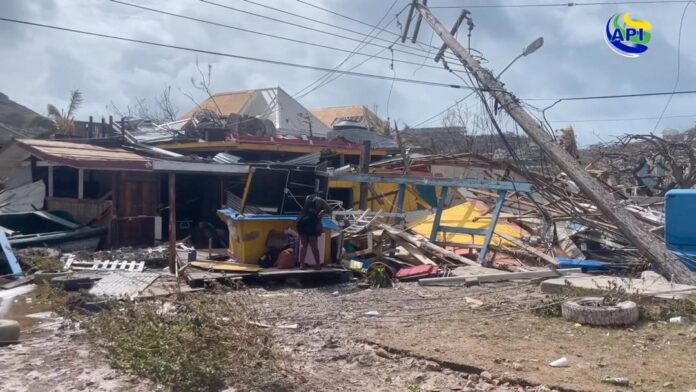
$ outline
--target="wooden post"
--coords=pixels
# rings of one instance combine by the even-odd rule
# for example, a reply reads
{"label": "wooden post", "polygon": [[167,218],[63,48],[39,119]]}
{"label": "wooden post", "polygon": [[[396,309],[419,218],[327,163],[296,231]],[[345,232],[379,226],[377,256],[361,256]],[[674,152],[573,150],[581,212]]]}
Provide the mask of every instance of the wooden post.
{"label": "wooden post", "polygon": [[83,199],[84,197],[84,169],[79,167],[78,172],[78,199]]}
{"label": "wooden post", "polygon": [[118,241],[117,230],[117,216],[118,208],[117,203],[119,191],[120,180],[120,172],[113,171],[111,174],[112,183],[111,192],[111,212],[109,224],[108,226],[109,228],[107,235],[109,247],[112,249],[116,246]]}
{"label": "wooden post", "polygon": [[48,197],[53,197],[54,195],[54,166],[52,165],[48,167]]}
{"label": "wooden post", "polygon": [[[359,166],[360,173],[369,173],[370,155],[370,150],[371,144],[369,140],[365,140],[361,148]],[[367,210],[368,206],[368,183],[360,183],[360,191],[359,208],[362,210]]]}
{"label": "wooden post", "polygon": [[113,135],[114,125],[113,116],[111,115],[109,115],[109,125],[108,132],[105,131],[105,135],[103,136],[111,136]]}
{"label": "wooden post", "polygon": [[101,119],[101,127],[99,131],[96,136],[99,137],[103,137],[104,133],[105,135],[106,124],[105,119],[103,116]]}
{"label": "wooden post", "polygon": [[[89,116],[88,131],[86,136],[87,138],[91,138],[93,133],[93,116]],[[78,135],[83,137],[85,137],[82,135]]]}
{"label": "wooden post", "polygon": [[173,275],[176,271],[176,262],[177,257],[176,248],[176,185],[175,173],[169,173],[168,178],[169,208],[169,270]]}
{"label": "wooden post", "polygon": [[684,284],[696,284],[696,272],[691,271],[672,253],[668,251],[664,242],[654,236],[647,227],[616,201],[613,195],[604,188],[597,180],[584,170],[571,155],[566,152],[525,110],[514,95],[507,91],[502,83],[487,69],[483,68],[425,6],[419,4],[415,5],[425,19],[481,86],[483,90],[489,93],[495,100],[520,126],[525,132],[576,184],[585,196],[589,198],[603,214],[609,218],[619,229],[638,249],[649,260],[668,278]]}
{"label": "wooden post", "polygon": [[124,137],[126,132],[125,127],[125,120],[122,116],[120,122],[121,128],[121,132]]}

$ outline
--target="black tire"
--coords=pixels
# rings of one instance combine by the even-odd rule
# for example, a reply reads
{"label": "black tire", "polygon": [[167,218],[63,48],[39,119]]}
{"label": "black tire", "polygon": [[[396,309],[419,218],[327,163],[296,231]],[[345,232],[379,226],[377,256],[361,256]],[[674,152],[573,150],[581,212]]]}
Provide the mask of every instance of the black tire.
{"label": "black tire", "polygon": [[19,342],[20,330],[20,326],[18,322],[14,320],[10,320],[0,319],[0,345],[10,344]]}
{"label": "black tire", "polygon": [[639,310],[637,304],[631,301],[624,301],[612,306],[607,305],[603,305],[603,298],[599,297],[587,297],[568,301],[562,303],[562,316],[567,320],[587,325],[602,326],[623,326],[635,324],[639,318]]}

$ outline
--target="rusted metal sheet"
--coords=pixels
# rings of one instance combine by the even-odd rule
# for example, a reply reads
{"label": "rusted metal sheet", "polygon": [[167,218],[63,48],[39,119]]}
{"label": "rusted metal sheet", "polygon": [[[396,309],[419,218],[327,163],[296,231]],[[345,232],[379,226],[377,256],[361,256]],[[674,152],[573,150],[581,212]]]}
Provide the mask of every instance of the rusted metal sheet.
{"label": "rusted metal sheet", "polygon": [[118,170],[152,171],[152,160],[121,148],[110,148],[89,144],[51,140],[33,140],[23,139],[18,141],[19,145],[42,160],[50,162],[78,168],[95,169]]}

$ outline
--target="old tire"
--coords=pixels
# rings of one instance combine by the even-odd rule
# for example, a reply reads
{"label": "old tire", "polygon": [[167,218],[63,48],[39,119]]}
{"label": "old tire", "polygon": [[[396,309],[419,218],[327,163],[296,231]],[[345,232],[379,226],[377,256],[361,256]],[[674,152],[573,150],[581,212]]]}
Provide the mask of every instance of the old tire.
{"label": "old tire", "polygon": [[0,319],[0,345],[4,345],[18,342],[20,334],[20,327],[18,322],[14,320],[8,320]]}
{"label": "old tire", "polygon": [[624,301],[612,306],[608,305],[603,305],[603,298],[599,297],[587,297],[578,299],[565,301],[562,305],[562,316],[567,320],[587,325],[604,326],[620,326],[631,325],[637,322],[639,318],[639,310],[637,304],[631,301]]}

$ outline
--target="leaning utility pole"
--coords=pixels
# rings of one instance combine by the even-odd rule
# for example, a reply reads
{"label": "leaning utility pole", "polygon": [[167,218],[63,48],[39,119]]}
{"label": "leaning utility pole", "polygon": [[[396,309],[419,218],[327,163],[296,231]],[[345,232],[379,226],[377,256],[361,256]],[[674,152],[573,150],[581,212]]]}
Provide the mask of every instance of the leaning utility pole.
{"label": "leaning utility pole", "polygon": [[637,248],[647,258],[664,274],[678,283],[696,284],[696,273],[690,270],[672,253],[667,250],[665,244],[653,235],[642,223],[619,204],[614,198],[595,178],[590,175],[564,150],[541,127],[523,108],[516,97],[505,90],[503,83],[499,81],[473,57],[435,17],[428,8],[414,1],[414,6],[426,21],[478,82],[484,91],[488,92],[507,113],[513,118],[533,141],[576,183],[579,188],[597,207],[602,213],[606,215]]}

